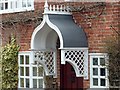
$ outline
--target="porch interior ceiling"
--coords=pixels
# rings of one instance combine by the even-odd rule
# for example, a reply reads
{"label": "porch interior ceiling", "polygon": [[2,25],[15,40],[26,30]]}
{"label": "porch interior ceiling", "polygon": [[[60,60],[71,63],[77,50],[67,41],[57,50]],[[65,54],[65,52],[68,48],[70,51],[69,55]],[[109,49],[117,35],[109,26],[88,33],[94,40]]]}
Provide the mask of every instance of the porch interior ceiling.
{"label": "porch interior ceiling", "polygon": [[39,30],[35,36],[34,43],[34,49],[39,50],[44,49],[42,50],[47,49],[48,50],[49,49],[53,49],[51,50],[56,49],[56,44],[58,36],[57,33],[48,26],[46,22],[45,25],[42,27],[40,31]]}

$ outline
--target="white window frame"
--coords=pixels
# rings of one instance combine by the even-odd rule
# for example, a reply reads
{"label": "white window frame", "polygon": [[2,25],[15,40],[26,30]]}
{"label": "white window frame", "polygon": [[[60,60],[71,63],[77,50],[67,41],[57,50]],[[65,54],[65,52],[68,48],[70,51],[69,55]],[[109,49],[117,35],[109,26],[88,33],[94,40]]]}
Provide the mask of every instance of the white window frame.
{"label": "white window frame", "polygon": [[[90,88],[108,88],[109,87],[108,78],[108,71],[106,66],[101,66],[100,63],[100,58],[105,58],[105,62],[106,62],[107,58],[107,54],[105,53],[91,53],[89,54],[90,56]],[[106,71],[105,76],[100,76],[100,68],[105,68],[105,73]],[[101,78],[105,79],[106,86],[100,86],[100,79],[103,79]],[[93,78],[98,78],[98,86],[94,86],[93,83]],[[96,75],[93,75],[93,68],[98,68],[98,75],[94,76]],[[93,58],[98,58],[98,65],[93,65]],[[105,64],[106,64],[107,63],[105,63]]]}
{"label": "white window frame", "polygon": [[[0,9],[0,14],[11,13],[18,12],[29,11],[34,10],[34,0],[31,0],[31,6],[28,6],[29,1],[28,3],[29,0],[24,0],[25,1],[26,3],[26,7],[24,7],[22,6],[22,2],[23,0],[5,0],[0,0],[0,4],[3,4],[3,10]],[[8,3],[8,7],[9,8],[5,9],[5,5],[6,1]],[[17,7],[16,8],[16,6],[17,6]]]}
{"label": "white window frame", "polygon": [[[44,70],[43,73],[43,77],[40,76],[39,78],[38,73],[38,69],[40,66],[39,67],[36,65],[32,64],[31,67],[32,65],[32,71],[31,69],[32,75],[31,79],[32,77],[32,86],[33,86],[33,79],[37,79],[37,88],[39,88],[39,85],[38,82],[39,84],[38,80],[42,79],[43,81],[43,88],[45,88],[44,79]],[[37,69],[37,75],[35,76],[33,76],[33,67],[36,67]],[[32,88],[33,88],[33,87],[32,87]]]}
{"label": "white window frame", "polygon": [[[37,83],[39,83],[38,82],[38,79],[42,79],[43,81],[43,88],[45,88],[44,79],[44,73],[43,71],[43,76],[33,76],[33,67],[37,67],[38,69],[38,66],[33,64],[33,61],[31,56],[31,52],[29,51],[20,51],[18,55],[18,64],[19,68],[18,73],[18,80],[19,78],[18,84],[18,88],[27,88],[26,85],[26,79],[29,79],[29,88],[33,88],[33,79],[37,79]],[[21,76],[20,73],[20,66],[23,67],[24,67],[24,76]],[[25,63],[25,56],[29,56],[29,63],[27,66]],[[20,64],[20,56],[23,55],[24,57],[24,64]],[[23,78],[24,80],[24,87],[21,87],[20,82],[20,78]],[[25,76],[26,73],[25,68],[25,67],[29,67],[29,76]],[[38,87],[38,85],[39,84],[37,84],[37,89]]]}

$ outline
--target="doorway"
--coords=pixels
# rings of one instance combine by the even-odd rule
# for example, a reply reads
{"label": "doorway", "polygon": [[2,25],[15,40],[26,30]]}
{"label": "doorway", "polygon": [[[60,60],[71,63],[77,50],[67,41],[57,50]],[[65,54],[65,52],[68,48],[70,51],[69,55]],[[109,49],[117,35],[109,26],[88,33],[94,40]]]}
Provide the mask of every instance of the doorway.
{"label": "doorway", "polygon": [[69,89],[70,90],[78,89],[81,90],[83,89],[83,77],[76,77],[75,71],[74,70],[72,66],[68,63],[64,64],[66,65],[60,65],[60,89],[63,90]]}
{"label": "doorway", "polygon": [[58,65],[56,66],[60,66],[57,68],[60,68],[60,72],[57,73],[60,74],[60,90],[66,90],[67,89],[72,90],[77,89],[82,90],[83,88],[83,77],[76,77],[76,75],[74,69],[71,64],[70,65],[67,61],[65,65],[64,65],[60,63],[61,61],[61,56],[60,58],[61,54],[61,50],[59,49],[60,47],[60,42],[58,37],[56,45],[57,51],[57,60],[58,64],[57,62]]}

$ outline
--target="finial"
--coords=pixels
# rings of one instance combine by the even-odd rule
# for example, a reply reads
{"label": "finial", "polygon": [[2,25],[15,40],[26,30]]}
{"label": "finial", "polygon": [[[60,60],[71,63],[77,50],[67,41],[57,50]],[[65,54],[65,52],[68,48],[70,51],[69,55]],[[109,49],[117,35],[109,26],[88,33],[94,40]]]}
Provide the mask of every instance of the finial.
{"label": "finial", "polygon": [[48,11],[48,2],[49,1],[45,0],[44,11],[44,13]]}

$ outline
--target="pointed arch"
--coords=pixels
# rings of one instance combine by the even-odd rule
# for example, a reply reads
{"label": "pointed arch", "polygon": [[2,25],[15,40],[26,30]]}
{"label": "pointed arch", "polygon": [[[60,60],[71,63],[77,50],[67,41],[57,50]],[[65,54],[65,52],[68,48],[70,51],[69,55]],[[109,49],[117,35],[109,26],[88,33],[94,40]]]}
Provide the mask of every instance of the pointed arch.
{"label": "pointed arch", "polygon": [[[42,46],[46,46],[47,37],[50,33],[51,32],[53,31],[54,33],[53,37],[56,37],[56,35],[59,37],[60,41],[60,48],[63,48],[63,38],[61,33],[58,27],[51,23],[48,17],[48,15],[44,15],[44,18],[42,22],[34,31],[32,35],[31,42],[31,49],[39,49],[35,47],[35,44],[38,44],[34,42],[36,41],[34,40],[37,39],[41,40],[41,44],[42,42],[41,46],[41,47],[38,48],[40,49],[45,49],[48,47],[42,47]],[[38,38],[36,35],[39,33]]]}

